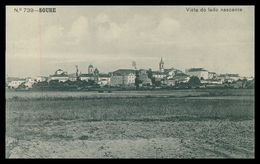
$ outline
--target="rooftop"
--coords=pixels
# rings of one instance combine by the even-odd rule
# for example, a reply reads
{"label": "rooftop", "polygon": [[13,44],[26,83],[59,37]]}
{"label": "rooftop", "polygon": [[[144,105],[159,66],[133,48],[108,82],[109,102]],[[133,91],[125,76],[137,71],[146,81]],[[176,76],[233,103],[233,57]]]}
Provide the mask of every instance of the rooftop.
{"label": "rooftop", "polygon": [[166,75],[168,73],[165,72],[153,71],[152,70],[153,75]]}
{"label": "rooftop", "polygon": [[94,75],[92,74],[81,74],[80,77],[94,77]]}
{"label": "rooftop", "polygon": [[136,71],[132,69],[119,69],[115,71],[114,70],[113,75],[120,75],[133,73],[134,75]]}
{"label": "rooftop", "polygon": [[174,76],[190,76],[184,73],[178,73]]}
{"label": "rooftop", "polygon": [[99,77],[110,77],[110,75],[108,74],[99,74]]}
{"label": "rooftop", "polygon": [[50,77],[68,77],[70,76],[64,73],[60,73],[62,74],[58,74],[50,75]]}
{"label": "rooftop", "polygon": [[191,70],[190,68],[188,72],[192,72],[203,71],[208,71],[203,68],[191,68]]}

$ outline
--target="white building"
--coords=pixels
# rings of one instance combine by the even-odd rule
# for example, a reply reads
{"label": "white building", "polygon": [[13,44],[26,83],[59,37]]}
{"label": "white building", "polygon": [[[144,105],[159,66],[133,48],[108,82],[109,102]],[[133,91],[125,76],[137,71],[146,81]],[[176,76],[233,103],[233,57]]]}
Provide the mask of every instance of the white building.
{"label": "white building", "polygon": [[14,88],[18,88],[19,85],[26,82],[26,80],[24,79],[19,79],[11,81],[8,85],[9,88],[13,89]]}
{"label": "white building", "polygon": [[108,85],[112,84],[111,83],[111,78],[109,74],[99,74],[98,81],[105,85],[107,84]]}
{"label": "white building", "polygon": [[204,79],[208,79],[208,71],[202,68],[189,68],[191,69],[187,69],[186,68],[185,73],[191,76],[197,76],[200,80],[203,76]]}
{"label": "white building", "polygon": [[33,78],[29,77],[28,77],[24,80],[26,80],[25,85],[26,87],[31,88],[32,88],[32,86],[35,82],[35,80]]}
{"label": "white building", "polygon": [[50,80],[59,80],[60,83],[61,81],[64,82],[68,80],[69,80],[69,75],[68,77],[67,72],[62,71],[64,70],[59,69],[57,70],[56,70],[54,75],[50,75],[49,81]]}
{"label": "white building", "polygon": [[48,77],[41,76],[37,76],[36,81],[39,82],[47,81],[48,79]]}

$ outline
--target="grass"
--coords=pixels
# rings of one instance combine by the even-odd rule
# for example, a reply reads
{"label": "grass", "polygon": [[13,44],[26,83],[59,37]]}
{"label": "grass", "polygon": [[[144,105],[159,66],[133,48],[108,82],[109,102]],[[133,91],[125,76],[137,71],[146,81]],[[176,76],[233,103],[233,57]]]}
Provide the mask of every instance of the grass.
{"label": "grass", "polygon": [[[245,126],[239,123],[242,120],[254,120],[254,99],[220,99],[192,99],[184,97],[181,98],[175,95],[168,95],[163,97],[152,95],[142,95],[142,97],[138,96],[124,97],[125,96],[109,97],[85,96],[75,97],[71,96],[67,97],[32,97],[28,98],[19,96],[6,100],[6,136],[16,138],[18,143],[21,139],[30,141],[36,139],[53,140],[51,139],[68,140],[74,139],[83,140],[87,140],[92,139],[96,132],[100,133],[106,129],[91,128],[87,129],[81,128],[86,131],[89,130],[88,134],[85,133],[78,136],[73,136],[71,130],[66,130],[67,125],[82,122],[92,124],[93,122],[100,123],[104,121],[123,121],[135,123],[144,123],[147,125],[157,122],[174,123],[178,124],[182,122],[187,126],[180,127],[178,131],[167,130],[163,128],[157,128],[161,130],[155,133],[153,128],[146,128],[137,133],[133,133],[126,128],[124,129],[128,135],[134,137],[148,138],[152,135],[162,134],[168,136],[176,136],[183,137],[185,128],[187,132],[196,134],[199,138],[203,138],[208,141],[210,136],[212,139],[226,137],[231,138],[235,136],[226,133],[227,129],[231,130],[234,126],[232,122],[238,122],[240,130]],[[220,127],[214,130],[208,125],[203,125],[205,121],[214,121],[218,120],[228,120],[228,124],[216,125]],[[46,129],[54,129],[57,127],[63,127],[63,130],[50,132]],[[12,145],[7,147],[7,157],[10,156],[10,151],[14,146]],[[226,95],[230,95],[226,92],[218,93],[212,96]],[[188,94],[187,97],[192,97],[197,95]],[[119,133],[120,130],[115,130],[115,133]],[[178,127],[168,127],[173,129]],[[107,122],[103,124],[107,126]],[[203,126],[207,126],[206,130]],[[231,94],[238,94],[233,92]]]}
{"label": "grass", "polygon": [[[177,138],[183,138],[184,140],[182,144],[191,150],[193,156],[202,157],[201,144],[213,145],[222,148],[235,144],[235,153],[245,154],[245,151],[240,151],[238,148],[249,150],[248,158],[252,156],[254,145],[254,131],[253,127],[254,113],[254,104],[253,100],[217,99],[215,100],[175,98],[140,98],[138,99],[108,99],[86,100],[62,101],[14,101],[6,103],[6,136],[16,139],[17,142],[22,143],[25,141],[33,142],[49,142],[64,141],[66,144],[76,140],[84,141],[93,140],[106,140],[129,139],[134,140],[142,138],[147,139],[164,137]],[[12,157],[12,149],[18,145],[16,142],[6,147],[6,158]],[[193,143],[186,143],[191,139]],[[219,143],[220,140],[227,143]],[[224,148],[230,150],[234,148]],[[223,156],[226,154],[217,154]],[[30,148],[33,146],[26,145]]]}
{"label": "grass", "polygon": [[227,118],[235,120],[244,119],[252,119],[254,116],[254,104],[253,100],[227,100],[223,99],[213,100],[215,99],[210,100],[198,99],[200,100],[186,99],[164,98],[149,98],[120,99],[107,99],[83,100],[79,99],[71,101],[57,100],[59,101],[20,101],[8,102],[6,103],[7,113],[7,120],[9,123],[20,127],[26,124],[31,124],[44,121],[71,120],[98,121],[106,120],[113,121],[127,120],[134,121],[153,121],[157,120],[162,121],[200,120],[211,119],[225,119]]}

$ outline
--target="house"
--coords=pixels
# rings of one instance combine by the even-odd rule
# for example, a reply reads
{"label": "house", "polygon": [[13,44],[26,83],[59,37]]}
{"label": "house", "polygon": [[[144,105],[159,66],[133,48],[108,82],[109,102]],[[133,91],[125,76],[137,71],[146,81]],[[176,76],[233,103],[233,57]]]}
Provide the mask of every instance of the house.
{"label": "house", "polygon": [[99,81],[102,83],[100,84],[109,85],[111,84],[111,78],[109,74],[99,74],[98,82]]}
{"label": "house", "polygon": [[25,86],[28,88],[32,88],[32,86],[35,82],[35,80],[33,78],[29,77],[28,76],[25,80]]}
{"label": "house", "polygon": [[21,79],[18,77],[10,77],[6,76],[6,80],[7,88],[11,82],[17,80]]}
{"label": "house", "polygon": [[190,76],[182,72],[180,73],[178,73],[170,79],[168,80],[172,80],[180,82],[187,83],[189,81],[190,77]]}
{"label": "house", "polygon": [[121,85],[128,86],[133,86],[135,84],[136,72],[135,70],[131,69],[120,69],[118,70],[117,70],[111,73],[111,86]]}
{"label": "house", "polygon": [[187,69],[186,68],[185,73],[191,76],[196,76],[200,79],[203,78],[204,79],[208,79],[208,71],[202,68],[189,68],[191,69]]}
{"label": "house", "polygon": [[157,79],[169,79],[174,78],[172,77],[179,73],[181,73],[183,72],[179,70],[172,67],[173,68],[168,69],[164,69],[164,63],[162,57],[161,60],[159,63],[159,70],[157,71],[152,71],[153,77]]}
{"label": "house", "polygon": [[215,79],[217,76],[218,75],[214,72],[208,72],[208,79]]}
{"label": "house", "polygon": [[236,81],[240,79],[242,80],[243,78],[238,75],[240,74],[231,74],[225,73],[227,74],[221,74],[216,78],[219,79],[223,82],[231,82]]}
{"label": "house", "polygon": [[154,77],[160,79],[166,78],[166,76],[167,74],[163,72],[156,71],[152,71],[153,78]]}
{"label": "house", "polygon": [[179,73],[182,73],[182,71],[174,68],[173,67],[169,69],[164,69],[165,75],[166,73],[166,77],[167,79],[174,78],[172,77]]}
{"label": "house", "polygon": [[50,75],[49,77],[49,81],[52,80],[59,80],[59,82],[64,82],[68,80],[69,80],[69,75],[67,75],[67,72],[62,71],[64,70],[59,69],[57,70],[56,70],[54,75]]}
{"label": "house", "polygon": [[86,74],[80,74],[79,79],[82,80],[88,81],[89,80],[94,80],[97,84],[100,79],[99,75],[100,77],[99,71],[96,67],[95,71],[94,68],[92,64],[91,63],[88,67],[88,73]]}
{"label": "house", "polygon": [[114,75],[112,75],[111,78],[111,86],[118,86],[123,85],[123,76],[118,74]]}
{"label": "house", "polygon": [[42,76],[37,76],[36,81],[39,82],[43,82],[48,80],[48,77]]}
{"label": "house", "polygon": [[18,88],[19,85],[26,82],[26,79],[14,79],[8,84],[8,88],[14,89],[12,88]]}
{"label": "house", "polygon": [[81,74],[79,78],[81,79],[79,80],[83,80],[82,81],[84,80],[86,81],[90,80],[94,80],[94,75],[92,74]]}

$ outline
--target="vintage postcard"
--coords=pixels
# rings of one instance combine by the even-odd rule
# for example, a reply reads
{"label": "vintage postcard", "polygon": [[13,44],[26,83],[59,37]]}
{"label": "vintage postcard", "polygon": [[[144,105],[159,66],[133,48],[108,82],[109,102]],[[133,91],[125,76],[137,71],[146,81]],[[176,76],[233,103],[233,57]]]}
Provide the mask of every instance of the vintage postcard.
{"label": "vintage postcard", "polygon": [[6,105],[5,158],[170,158],[255,158],[255,105],[254,34],[255,6],[13,6],[6,6],[6,79],[5,83],[6,93]]}

